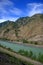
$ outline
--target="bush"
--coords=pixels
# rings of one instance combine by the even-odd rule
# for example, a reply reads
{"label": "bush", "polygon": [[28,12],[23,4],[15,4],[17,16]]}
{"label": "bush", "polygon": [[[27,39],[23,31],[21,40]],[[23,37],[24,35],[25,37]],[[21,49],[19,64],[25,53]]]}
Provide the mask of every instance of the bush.
{"label": "bush", "polygon": [[38,60],[39,61],[43,63],[43,54],[39,53]]}
{"label": "bush", "polygon": [[9,31],[9,29],[6,29],[4,32],[4,33],[8,33]]}
{"label": "bush", "polygon": [[19,52],[22,56],[23,55],[27,57],[31,57],[32,59],[33,53],[32,51],[27,52],[29,51],[19,50],[18,54]]}
{"label": "bush", "polygon": [[37,58],[35,54],[34,56],[33,54],[32,59],[37,60]]}
{"label": "bush", "polygon": [[30,44],[33,44],[33,41],[30,41]]}
{"label": "bush", "polygon": [[23,39],[23,41],[22,39],[23,43],[29,43],[27,40]]}
{"label": "bush", "polygon": [[34,44],[37,45],[39,43],[35,41]]}
{"label": "bush", "polygon": [[33,53],[31,50],[29,53],[29,57],[31,57],[32,59]]}
{"label": "bush", "polygon": [[39,53],[39,55],[38,56],[34,55],[32,51],[27,52],[29,51],[19,50],[19,52],[22,56],[23,55],[27,57],[31,57],[30,58],[38,61],[43,63],[43,54]]}

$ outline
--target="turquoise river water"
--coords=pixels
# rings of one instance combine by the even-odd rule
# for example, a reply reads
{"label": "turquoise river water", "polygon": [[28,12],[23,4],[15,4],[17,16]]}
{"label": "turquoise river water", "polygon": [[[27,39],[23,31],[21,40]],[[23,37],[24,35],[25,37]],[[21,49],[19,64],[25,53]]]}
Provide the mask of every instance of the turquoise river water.
{"label": "turquoise river water", "polygon": [[31,45],[19,44],[11,42],[4,41],[0,41],[0,44],[8,48],[10,48],[14,51],[18,52],[20,50],[30,51],[31,50],[35,55],[36,53],[36,55],[40,53],[43,54],[43,48],[37,47]]}

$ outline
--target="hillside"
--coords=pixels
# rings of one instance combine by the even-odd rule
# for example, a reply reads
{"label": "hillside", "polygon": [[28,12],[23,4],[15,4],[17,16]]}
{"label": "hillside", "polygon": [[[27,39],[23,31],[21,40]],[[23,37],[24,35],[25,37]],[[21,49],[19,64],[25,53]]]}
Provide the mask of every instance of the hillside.
{"label": "hillside", "polygon": [[24,62],[15,57],[5,53],[1,52],[0,53],[0,65],[32,65],[34,64]]}
{"label": "hillside", "polygon": [[2,23],[0,23],[0,39],[8,40],[15,41],[20,41],[24,40],[33,41],[43,41],[43,14],[36,14],[31,17],[22,17],[15,21],[16,22],[10,21],[6,21]]}

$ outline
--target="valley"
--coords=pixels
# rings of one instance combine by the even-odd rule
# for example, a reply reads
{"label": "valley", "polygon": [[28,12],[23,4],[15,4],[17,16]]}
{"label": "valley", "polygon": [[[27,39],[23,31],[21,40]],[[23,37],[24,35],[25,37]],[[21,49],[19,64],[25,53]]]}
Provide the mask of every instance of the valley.
{"label": "valley", "polygon": [[35,44],[39,44],[39,45],[43,44],[43,14],[36,14],[31,17],[22,17],[18,19],[14,22],[15,21],[9,21],[9,20],[2,23],[0,23],[0,39],[2,40],[15,41],[25,43]]}

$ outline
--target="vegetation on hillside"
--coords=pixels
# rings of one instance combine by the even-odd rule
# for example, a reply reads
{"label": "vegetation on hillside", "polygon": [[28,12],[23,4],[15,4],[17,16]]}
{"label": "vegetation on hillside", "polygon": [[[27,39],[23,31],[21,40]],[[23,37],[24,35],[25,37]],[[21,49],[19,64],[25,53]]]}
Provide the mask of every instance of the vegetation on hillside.
{"label": "vegetation on hillside", "polygon": [[21,50],[20,49],[18,53],[29,58],[36,60],[43,63],[43,54],[39,53],[36,57],[35,53],[34,55],[32,51],[28,51],[30,52],[22,50]]}

